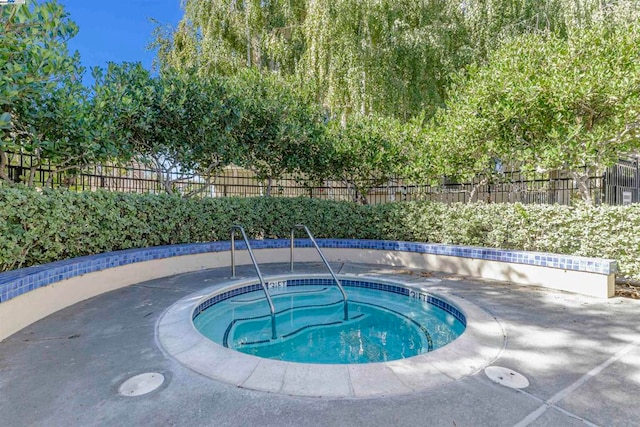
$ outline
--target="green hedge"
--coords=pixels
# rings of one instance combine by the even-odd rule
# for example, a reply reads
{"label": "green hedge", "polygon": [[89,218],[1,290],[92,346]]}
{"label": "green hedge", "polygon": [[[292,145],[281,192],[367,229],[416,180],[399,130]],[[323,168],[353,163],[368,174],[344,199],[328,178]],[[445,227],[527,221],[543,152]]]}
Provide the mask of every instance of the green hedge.
{"label": "green hedge", "polygon": [[291,224],[306,223],[317,237],[352,238],[420,241],[518,249],[618,259],[623,276],[640,279],[640,205],[613,207],[561,206],[505,204],[445,204],[430,202],[397,203],[374,206],[362,206],[347,202],[334,202],[303,198],[224,198],[197,200],[187,200],[165,195],[141,195],[104,192],[78,193],[63,191],[38,191],[18,187],[0,189],[0,271],[44,263],[72,257],[122,249],[180,243],[228,240],[230,226],[237,223],[244,226],[250,238],[267,238],[288,237]]}

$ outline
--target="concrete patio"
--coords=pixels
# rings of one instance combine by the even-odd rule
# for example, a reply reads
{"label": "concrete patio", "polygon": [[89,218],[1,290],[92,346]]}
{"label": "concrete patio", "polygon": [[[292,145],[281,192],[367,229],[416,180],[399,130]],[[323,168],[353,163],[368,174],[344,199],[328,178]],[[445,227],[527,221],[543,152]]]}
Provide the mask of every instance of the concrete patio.
{"label": "concrete patio", "polygon": [[[0,343],[0,426],[174,425],[257,426],[546,426],[586,425],[616,426],[638,425],[640,414],[640,301],[619,298],[599,299],[549,290],[433,273],[442,282],[427,282],[421,272],[360,264],[334,264],[334,268],[344,274],[364,274],[422,284],[471,302],[498,320],[506,334],[506,346],[492,365],[507,367],[524,375],[531,385],[519,391],[492,382],[481,368],[474,374],[446,384],[407,394],[366,398],[308,398],[248,390],[203,377],[166,355],[156,343],[156,323],[164,311],[179,299],[199,289],[227,281],[228,268],[200,271],[137,284],[84,301],[54,314],[26,328]],[[159,372],[167,378],[159,389],[139,397],[124,397],[117,390],[128,377],[147,372]],[[324,266],[308,263],[297,268],[297,272],[324,273]],[[263,267],[265,275],[282,273],[288,266],[273,263]],[[251,268],[243,266],[238,273],[250,277]]]}

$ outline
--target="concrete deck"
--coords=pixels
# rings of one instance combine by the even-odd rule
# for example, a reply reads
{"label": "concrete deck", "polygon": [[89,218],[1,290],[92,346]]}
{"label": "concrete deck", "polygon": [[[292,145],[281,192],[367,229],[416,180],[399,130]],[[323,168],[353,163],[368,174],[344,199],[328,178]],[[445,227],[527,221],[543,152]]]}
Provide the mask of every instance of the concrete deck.
{"label": "concrete deck", "polygon": [[[640,392],[640,301],[617,298],[605,300],[542,289],[435,274],[443,281],[429,284],[433,289],[471,302],[495,318],[506,332],[506,346],[492,365],[508,367],[526,376],[531,385],[519,391],[492,382],[482,370],[457,380],[406,394],[366,398],[308,398],[256,391],[218,382],[190,370],[157,347],[156,322],[170,305],[195,291],[227,281],[228,268],[196,272],[137,284],[84,301],[54,314],[22,330],[0,343],[0,426],[178,425],[255,426],[508,426],[637,425],[640,415],[637,399]],[[135,398],[118,395],[118,388],[128,377],[147,372],[161,372],[167,379],[158,390]],[[358,264],[334,265],[343,274],[364,274],[411,282],[425,282],[419,274],[408,275],[394,269]],[[288,267],[281,265],[264,265],[264,274],[281,274]],[[296,271],[325,272],[319,264],[303,264]],[[250,277],[251,269],[243,266],[238,272]]]}

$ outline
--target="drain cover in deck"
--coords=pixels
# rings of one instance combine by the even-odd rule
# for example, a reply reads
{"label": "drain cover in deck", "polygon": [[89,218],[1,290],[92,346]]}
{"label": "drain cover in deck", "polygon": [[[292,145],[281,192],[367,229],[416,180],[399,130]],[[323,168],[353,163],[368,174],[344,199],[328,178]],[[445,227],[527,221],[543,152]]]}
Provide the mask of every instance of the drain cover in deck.
{"label": "drain cover in deck", "polygon": [[529,381],[523,375],[508,368],[496,366],[490,366],[484,369],[486,375],[493,381],[510,388],[519,389],[525,388],[529,385]]}
{"label": "drain cover in deck", "polygon": [[143,395],[152,392],[162,385],[165,379],[163,375],[159,373],[152,373],[143,373],[130,378],[123,383],[121,385],[118,390],[119,394],[130,397]]}

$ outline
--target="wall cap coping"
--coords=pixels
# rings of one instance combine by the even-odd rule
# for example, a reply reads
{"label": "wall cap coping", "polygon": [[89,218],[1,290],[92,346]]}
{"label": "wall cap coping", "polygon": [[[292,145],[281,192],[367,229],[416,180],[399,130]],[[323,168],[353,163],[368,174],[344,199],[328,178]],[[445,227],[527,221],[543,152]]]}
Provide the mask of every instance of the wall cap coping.
{"label": "wall cap coping", "polygon": [[[179,256],[230,251],[231,245],[229,240],[212,242],[169,245],[116,251],[79,257],[0,273],[0,303],[4,302],[35,289],[77,276],[134,263]],[[617,264],[615,260],[537,252],[523,251],[481,247],[399,241],[356,239],[317,239],[318,245],[323,248],[399,251],[466,258],[536,266],[606,275],[615,274],[617,270]],[[266,249],[289,248],[290,239],[266,239],[249,241],[253,249]],[[309,248],[313,246],[309,239],[295,239],[295,246]],[[247,249],[244,241],[236,241],[236,249]]]}

